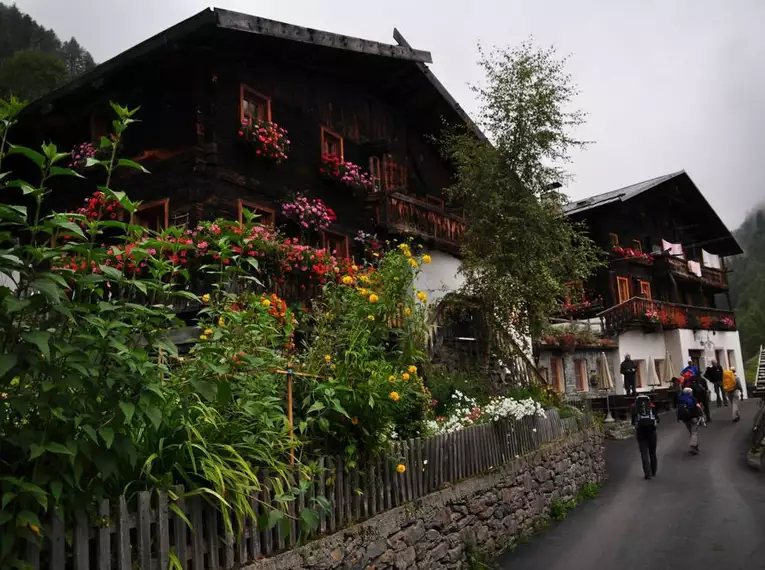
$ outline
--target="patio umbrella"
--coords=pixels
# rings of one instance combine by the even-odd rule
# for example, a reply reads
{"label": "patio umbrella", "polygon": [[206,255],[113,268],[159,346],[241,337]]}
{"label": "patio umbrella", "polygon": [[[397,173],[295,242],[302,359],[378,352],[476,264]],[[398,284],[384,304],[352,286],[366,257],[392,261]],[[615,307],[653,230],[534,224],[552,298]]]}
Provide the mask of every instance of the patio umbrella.
{"label": "patio umbrella", "polygon": [[673,380],[678,377],[673,365],[669,351],[667,350],[665,354],[664,364],[661,377],[661,382],[668,385],[671,385]]}
{"label": "patio umbrella", "polygon": [[648,368],[647,375],[648,373],[648,385],[652,387],[661,386],[661,382],[656,372],[655,362],[653,356],[649,357]]}
{"label": "patio umbrella", "polygon": [[614,385],[608,361],[605,352],[601,352],[598,361],[599,389],[606,391],[607,414],[604,422],[611,423],[615,421],[610,411],[609,391],[613,389]]}

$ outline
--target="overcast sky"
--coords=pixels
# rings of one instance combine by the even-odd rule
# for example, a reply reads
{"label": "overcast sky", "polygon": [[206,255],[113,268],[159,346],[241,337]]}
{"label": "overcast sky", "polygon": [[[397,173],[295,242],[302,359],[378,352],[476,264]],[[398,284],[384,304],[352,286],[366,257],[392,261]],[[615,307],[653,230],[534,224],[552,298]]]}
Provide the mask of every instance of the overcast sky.
{"label": "overcast sky", "polygon": [[[588,122],[577,135],[596,143],[576,157],[570,168],[577,180],[566,190],[574,200],[684,168],[731,229],[738,226],[749,209],[765,199],[765,168],[761,167],[765,133],[765,0],[473,0],[469,3],[450,0],[218,0],[216,6],[313,28],[392,43],[392,27],[397,26],[413,46],[433,53],[433,71],[468,112],[476,109],[468,85],[482,79],[475,62],[478,41],[487,46],[516,45],[532,34],[539,45],[555,45],[561,54],[572,54],[569,70],[582,92],[578,106],[589,113]],[[99,63],[211,5],[203,0],[16,0],[17,6],[64,39],[74,35]]]}

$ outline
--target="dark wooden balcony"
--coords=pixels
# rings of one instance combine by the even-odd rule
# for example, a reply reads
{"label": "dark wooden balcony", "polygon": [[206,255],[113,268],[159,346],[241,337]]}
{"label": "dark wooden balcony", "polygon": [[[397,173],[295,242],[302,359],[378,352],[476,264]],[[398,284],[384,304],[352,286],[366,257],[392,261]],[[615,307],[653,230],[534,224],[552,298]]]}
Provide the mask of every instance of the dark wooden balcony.
{"label": "dark wooden balcony", "polygon": [[658,332],[662,330],[682,328],[696,330],[731,331],[736,330],[735,316],[733,312],[710,308],[684,305],[652,300],[639,297],[635,297],[627,301],[603,311],[599,314],[604,331],[610,335],[619,334],[631,328],[641,327],[648,332]]}
{"label": "dark wooden balcony", "polygon": [[416,236],[433,242],[435,246],[440,247],[448,251],[458,252],[466,227],[464,219],[460,216],[447,212],[443,206],[435,204],[398,192],[381,192],[377,206],[377,218],[378,222],[392,232]]}
{"label": "dark wooden balcony", "polygon": [[715,288],[724,290],[728,289],[726,272],[722,270],[701,266],[701,276],[696,275],[688,269],[687,260],[670,256],[666,258],[670,272],[677,278],[691,281],[700,282],[704,285]]}

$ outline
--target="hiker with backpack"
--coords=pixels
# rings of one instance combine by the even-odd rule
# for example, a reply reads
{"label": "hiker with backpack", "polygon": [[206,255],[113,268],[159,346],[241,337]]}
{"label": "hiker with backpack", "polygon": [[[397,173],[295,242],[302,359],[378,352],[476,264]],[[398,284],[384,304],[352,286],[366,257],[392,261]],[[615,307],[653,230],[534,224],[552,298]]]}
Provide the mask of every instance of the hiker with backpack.
{"label": "hiker with backpack", "polygon": [[698,429],[698,425],[699,417],[702,413],[701,405],[694,396],[694,392],[691,386],[687,383],[678,396],[677,401],[677,421],[684,423],[690,435],[689,446],[689,453],[696,456],[699,452]]}
{"label": "hiker with backpack", "polygon": [[731,403],[732,411],[732,418],[734,422],[740,421],[739,404],[743,391],[739,378],[735,371],[735,367],[731,366],[731,368],[723,372],[722,389]]}
{"label": "hiker with backpack", "polygon": [[655,408],[648,395],[640,394],[636,399],[632,407],[632,423],[636,430],[636,436],[641,456],[641,460],[645,478],[647,481],[656,476],[657,470],[657,457],[656,453],[657,443],[657,427],[659,419],[656,413]]}

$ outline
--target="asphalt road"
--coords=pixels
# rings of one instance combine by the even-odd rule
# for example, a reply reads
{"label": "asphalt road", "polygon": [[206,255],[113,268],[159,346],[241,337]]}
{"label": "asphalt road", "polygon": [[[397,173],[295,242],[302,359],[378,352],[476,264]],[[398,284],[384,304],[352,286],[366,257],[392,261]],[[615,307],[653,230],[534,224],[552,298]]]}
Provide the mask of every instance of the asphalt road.
{"label": "asphalt road", "polygon": [[746,463],[747,439],[757,407],[757,401],[749,400],[742,404],[742,420],[735,425],[730,419],[730,408],[712,408],[713,420],[707,428],[700,428],[700,456],[688,456],[688,431],[670,415],[662,417],[657,452],[659,465],[657,478],[647,481],[643,477],[637,444],[634,439],[607,442],[606,456],[609,476],[598,497],[572,510],[566,520],[551,526],[549,530],[501,558],[500,567],[504,570],[659,570],[667,569],[708,570],[765,569],[765,475],[750,469]]}

